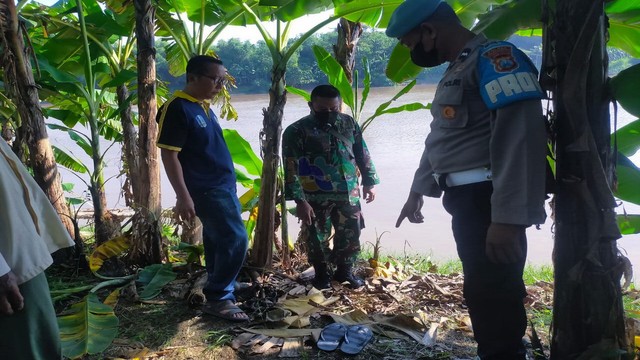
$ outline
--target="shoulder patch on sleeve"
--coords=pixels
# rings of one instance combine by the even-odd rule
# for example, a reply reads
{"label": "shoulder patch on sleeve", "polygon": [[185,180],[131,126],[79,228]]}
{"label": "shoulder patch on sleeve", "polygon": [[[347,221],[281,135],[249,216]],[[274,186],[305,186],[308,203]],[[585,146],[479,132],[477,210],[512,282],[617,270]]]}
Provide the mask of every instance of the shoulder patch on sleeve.
{"label": "shoulder patch on sleeve", "polygon": [[544,94],[538,82],[536,68],[528,57],[513,45],[507,42],[500,41],[487,44],[480,50],[477,64],[480,81],[480,92],[487,107],[492,110],[526,99],[543,99]]}

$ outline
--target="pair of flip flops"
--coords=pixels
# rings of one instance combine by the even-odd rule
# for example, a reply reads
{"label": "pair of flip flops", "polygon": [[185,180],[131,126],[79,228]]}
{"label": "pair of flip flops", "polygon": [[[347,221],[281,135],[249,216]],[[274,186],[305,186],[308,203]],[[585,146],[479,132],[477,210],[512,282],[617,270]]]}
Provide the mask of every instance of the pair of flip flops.
{"label": "pair of flip flops", "polygon": [[369,327],[361,325],[346,326],[338,323],[333,323],[323,328],[317,343],[318,348],[325,351],[333,351],[339,348],[344,354],[354,355],[360,353],[367,344],[371,341],[373,334]]}
{"label": "pair of flip flops", "polygon": [[234,322],[246,322],[250,320],[247,315],[240,317],[236,316],[236,314],[245,314],[243,310],[241,309],[230,300],[224,300],[220,301],[208,301],[203,305],[202,310],[203,313],[217,317],[226,320]]}

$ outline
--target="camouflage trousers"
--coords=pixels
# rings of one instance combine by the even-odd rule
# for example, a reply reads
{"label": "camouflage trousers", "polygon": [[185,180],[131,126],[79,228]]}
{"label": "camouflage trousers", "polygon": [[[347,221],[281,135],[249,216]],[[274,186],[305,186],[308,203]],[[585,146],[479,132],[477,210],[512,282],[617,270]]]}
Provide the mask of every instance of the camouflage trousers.
{"label": "camouflage trousers", "polygon": [[[327,262],[338,264],[352,264],[354,263],[360,251],[360,244],[359,240],[361,231],[364,227],[364,221],[362,216],[360,204],[352,205],[347,202],[338,202],[326,201],[324,202],[309,202],[315,213],[315,218],[312,224],[307,227],[308,231],[307,242],[308,259],[311,264]],[[333,250],[329,245],[332,226],[334,230],[333,243]]]}

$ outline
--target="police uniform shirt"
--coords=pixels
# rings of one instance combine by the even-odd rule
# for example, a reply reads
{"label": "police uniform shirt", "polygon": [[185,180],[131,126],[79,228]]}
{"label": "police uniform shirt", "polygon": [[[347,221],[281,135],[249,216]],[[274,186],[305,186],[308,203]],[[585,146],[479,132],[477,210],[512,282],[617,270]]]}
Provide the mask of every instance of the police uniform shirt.
{"label": "police uniform shirt", "polygon": [[177,91],[160,109],[157,116],[157,120],[159,124],[158,147],[179,152],[178,157],[181,165],[186,186],[192,196],[197,196],[214,188],[235,188],[236,181],[235,172],[232,159],[216,116],[209,107],[209,103],[200,101],[181,91]]}
{"label": "police uniform shirt", "polygon": [[484,167],[491,168],[493,185],[492,204],[492,222],[527,225],[545,222],[544,194],[546,136],[540,100],[544,95],[537,81],[537,72],[529,59],[511,43],[499,41],[489,41],[482,35],[477,35],[465,47],[456,60],[452,62],[438,85],[431,109],[433,119],[430,132],[425,142],[425,149],[412,185],[412,191],[431,197],[440,197],[441,190],[433,177],[433,173],[444,174]]}

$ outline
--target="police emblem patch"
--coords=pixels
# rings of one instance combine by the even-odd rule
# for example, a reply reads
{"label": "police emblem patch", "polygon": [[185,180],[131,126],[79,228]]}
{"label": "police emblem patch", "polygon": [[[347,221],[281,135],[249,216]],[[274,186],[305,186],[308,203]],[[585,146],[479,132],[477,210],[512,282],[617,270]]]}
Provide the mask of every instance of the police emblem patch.
{"label": "police emblem patch", "polygon": [[494,67],[494,70],[499,73],[510,72],[518,68],[519,64],[518,63],[513,55],[512,48],[511,46],[496,46],[498,47],[491,48],[485,51],[482,55],[484,57],[490,59]]}
{"label": "police emblem patch", "polygon": [[450,119],[454,119],[456,114],[455,108],[451,106],[447,106],[442,109],[442,113],[443,117],[450,120]]}

